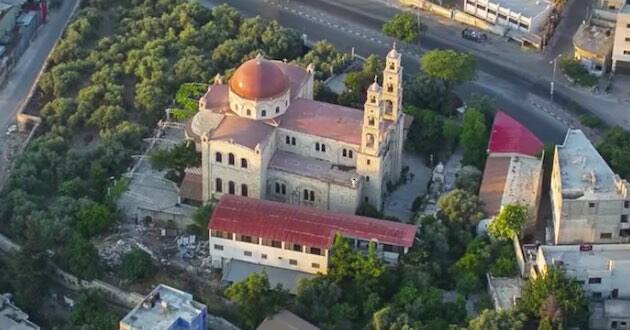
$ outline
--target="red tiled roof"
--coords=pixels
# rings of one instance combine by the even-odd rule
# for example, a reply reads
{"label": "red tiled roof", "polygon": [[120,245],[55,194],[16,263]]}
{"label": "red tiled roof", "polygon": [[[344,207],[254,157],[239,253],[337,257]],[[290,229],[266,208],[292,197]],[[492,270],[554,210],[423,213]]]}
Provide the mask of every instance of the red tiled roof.
{"label": "red tiled roof", "polygon": [[335,213],[314,208],[291,205],[277,202],[254,199],[232,195],[224,195],[217,204],[209,221],[209,229],[242,234],[322,248],[330,248],[334,240],[334,236],[338,232],[345,236],[365,240],[376,240],[381,243],[407,247],[412,247],[416,231],[416,226],[402,223],[346,214]]}
{"label": "red tiled roof", "polygon": [[526,155],[535,156],[543,149],[543,142],[520,123],[503,112],[500,111],[496,113],[489,140],[488,149],[488,153],[517,153]]}
{"label": "red tiled roof", "polygon": [[360,145],[363,119],[363,112],[360,110],[333,104],[300,98],[292,100],[286,112],[282,117],[280,123],[280,127],[295,131],[336,140],[351,144]]}

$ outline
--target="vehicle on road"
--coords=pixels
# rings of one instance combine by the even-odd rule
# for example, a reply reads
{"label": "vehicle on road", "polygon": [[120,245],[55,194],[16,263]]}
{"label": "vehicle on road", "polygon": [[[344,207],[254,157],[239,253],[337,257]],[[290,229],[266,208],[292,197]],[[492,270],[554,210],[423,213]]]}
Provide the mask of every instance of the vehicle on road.
{"label": "vehicle on road", "polygon": [[487,41],[487,35],[484,33],[479,32],[472,29],[466,28],[462,30],[462,38],[469,40],[470,40],[481,43]]}

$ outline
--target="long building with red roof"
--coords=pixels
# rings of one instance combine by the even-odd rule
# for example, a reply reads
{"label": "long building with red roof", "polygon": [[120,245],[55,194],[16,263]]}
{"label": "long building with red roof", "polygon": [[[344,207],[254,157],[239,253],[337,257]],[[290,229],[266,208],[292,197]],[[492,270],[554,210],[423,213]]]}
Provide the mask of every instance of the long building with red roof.
{"label": "long building with red roof", "polygon": [[229,264],[236,261],[310,274],[327,273],[329,253],[337,233],[350,240],[352,246],[358,249],[367,249],[370,242],[374,242],[378,253],[387,262],[397,262],[399,256],[407,252],[413,244],[417,227],[412,225],[354,215],[337,213],[319,209],[225,194],[217,204],[209,220],[210,244],[210,253],[214,266],[229,270]]}

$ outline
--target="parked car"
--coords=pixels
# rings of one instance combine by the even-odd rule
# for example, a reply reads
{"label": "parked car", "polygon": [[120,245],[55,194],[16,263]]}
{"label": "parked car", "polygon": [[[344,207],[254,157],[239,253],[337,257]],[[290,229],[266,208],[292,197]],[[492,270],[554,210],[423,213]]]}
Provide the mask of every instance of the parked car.
{"label": "parked car", "polygon": [[487,35],[484,33],[479,32],[472,29],[466,28],[462,31],[462,38],[469,40],[471,40],[477,42],[483,42],[487,40]]}

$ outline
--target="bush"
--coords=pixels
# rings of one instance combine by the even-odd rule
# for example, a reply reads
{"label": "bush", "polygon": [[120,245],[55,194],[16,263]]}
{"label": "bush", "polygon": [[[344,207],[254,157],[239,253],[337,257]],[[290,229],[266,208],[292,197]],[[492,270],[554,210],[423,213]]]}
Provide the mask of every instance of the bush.
{"label": "bush", "polygon": [[579,61],[572,59],[562,59],[560,62],[560,66],[561,70],[579,86],[588,87],[592,87],[598,83],[598,77],[589,73],[589,72]]}
{"label": "bush", "polygon": [[587,114],[583,114],[579,116],[580,123],[585,126],[592,128],[600,128],[604,126],[604,122],[599,118],[593,115]]}
{"label": "bush", "polygon": [[136,248],[123,256],[120,268],[121,274],[122,277],[131,281],[136,281],[148,278],[154,275],[155,271],[150,255],[141,249]]}

